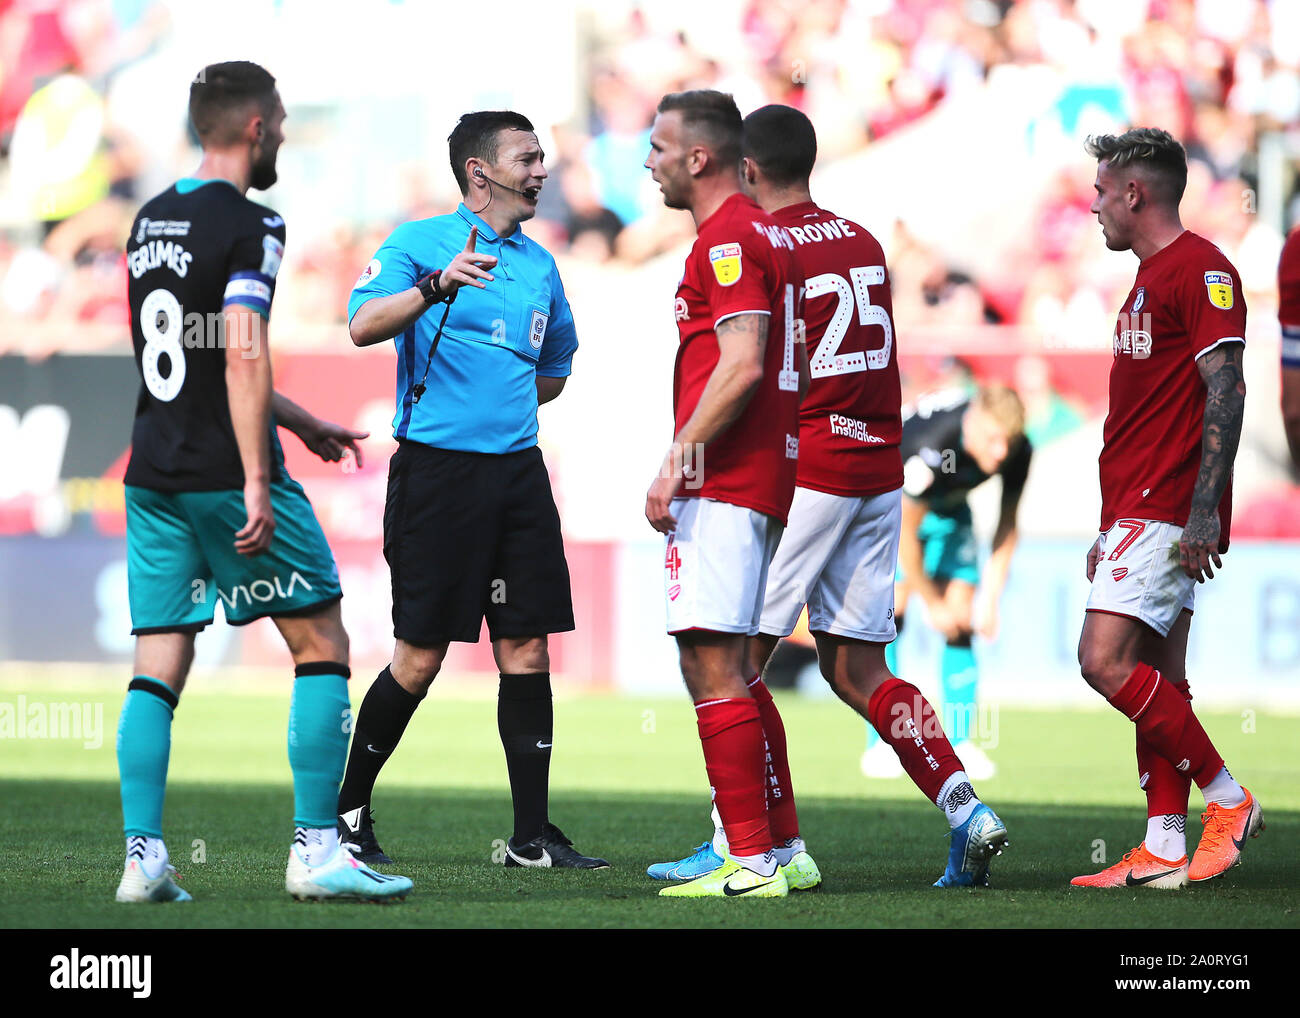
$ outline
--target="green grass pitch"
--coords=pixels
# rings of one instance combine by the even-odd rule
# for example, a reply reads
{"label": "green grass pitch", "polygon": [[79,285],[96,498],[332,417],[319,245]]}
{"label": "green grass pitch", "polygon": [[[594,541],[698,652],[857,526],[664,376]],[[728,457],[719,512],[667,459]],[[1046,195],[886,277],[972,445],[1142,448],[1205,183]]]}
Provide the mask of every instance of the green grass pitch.
{"label": "green grass pitch", "polygon": [[[864,726],[839,702],[778,696],[787,727],[802,831],[825,876],[823,890],[782,900],[664,900],[643,870],[648,863],[680,856],[708,835],[707,790],[692,709],[685,698],[648,700],[603,696],[557,696],[551,815],[583,851],[609,857],[615,868],[597,873],[508,869],[492,862],[509,830],[510,806],[493,701],[452,682],[433,690],[380,780],[374,804],[382,843],[416,884],[414,893],[401,904],[295,903],[283,890],[293,802],[285,746],[288,683],[271,693],[217,688],[196,678],[176,714],[165,826],[168,846],[193,904],[169,906],[117,905],[112,898],[123,860],[113,736],[124,685],[57,684],[38,694],[26,683],[27,701],[103,704],[103,744],[94,749],[69,739],[0,738],[0,787],[10,848],[0,872],[0,927],[314,927],[912,927],[916,928],[1293,927],[1300,925],[1296,851],[1300,844],[1300,781],[1296,781],[1300,718],[1271,713],[1205,715],[1207,728],[1230,764],[1261,800],[1268,830],[1246,849],[1243,865],[1211,885],[1172,892],[1069,889],[1069,877],[1117,860],[1143,836],[1144,806],[1134,775],[1131,727],[1112,711],[1001,711],[997,728],[999,775],[976,789],[1008,822],[1012,846],[995,862],[989,891],[931,889],[946,856],[946,824],[907,780],[867,781],[857,771]],[[16,703],[19,685],[0,685],[0,703]],[[1196,811],[1188,822],[1192,846],[1200,829]],[[366,688],[360,680],[352,685],[355,706]]]}

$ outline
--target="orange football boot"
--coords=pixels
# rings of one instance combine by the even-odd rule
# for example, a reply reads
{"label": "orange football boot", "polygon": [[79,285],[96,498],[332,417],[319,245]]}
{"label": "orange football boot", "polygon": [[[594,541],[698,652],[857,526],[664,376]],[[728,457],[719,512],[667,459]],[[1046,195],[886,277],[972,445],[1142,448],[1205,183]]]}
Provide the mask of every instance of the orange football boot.
{"label": "orange football boot", "polygon": [[1241,851],[1247,839],[1257,837],[1264,829],[1261,808],[1253,795],[1243,787],[1246,798],[1242,804],[1232,809],[1211,803],[1202,815],[1203,832],[1188,872],[1188,879],[1193,882],[1201,882],[1220,876],[1233,866],[1240,864]]}
{"label": "orange football boot", "polygon": [[1188,878],[1188,859],[1186,855],[1175,861],[1165,860],[1149,852],[1143,843],[1124,855],[1120,862],[1095,874],[1074,877],[1070,883],[1074,886],[1103,888],[1146,887],[1160,889],[1177,889],[1186,885]]}

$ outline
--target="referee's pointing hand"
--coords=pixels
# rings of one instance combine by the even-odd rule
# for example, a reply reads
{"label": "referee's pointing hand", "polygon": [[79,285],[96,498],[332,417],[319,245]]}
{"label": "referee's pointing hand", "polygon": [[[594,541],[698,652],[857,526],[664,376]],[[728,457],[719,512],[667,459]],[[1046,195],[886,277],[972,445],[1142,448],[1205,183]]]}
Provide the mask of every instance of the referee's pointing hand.
{"label": "referee's pointing hand", "polygon": [[487,283],[495,278],[486,271],[494,267],[499,260],[491,254],[476,253],[477,226],[472,226],[464,248],[458,253],[440,274],[438,282],[439,288],[445,293],[450,294],[464,284],[484,289]]}

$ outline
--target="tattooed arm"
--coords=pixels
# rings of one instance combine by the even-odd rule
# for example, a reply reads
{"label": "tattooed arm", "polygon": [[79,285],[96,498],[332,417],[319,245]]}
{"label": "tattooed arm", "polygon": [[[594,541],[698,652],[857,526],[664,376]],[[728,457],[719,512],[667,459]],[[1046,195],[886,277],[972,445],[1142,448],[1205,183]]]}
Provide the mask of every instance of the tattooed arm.
{"label": "tattooed arm", "polygon": [[669,511],[669,505],[681,485],[683,462],[698,463],[698,451],[720,435],[742,414],[762,378],[769,316],[761,313],[743,313],[725,319],[717,325],[716,331],[720,354],[718,362],[708,380],[693,413],[676,437],[673,447],[668,451],[657,477],[647,493],[646,515],[652,526],[663,533],[673,531],[676,522]]}
{"label": "tattooed arm", "polygon": [[1206,388],[1206,403],[1203,424],[1203,440],[1201,461],[1193,493],[1190,514],[1179,545],[1180,564],[1186,574],[1200,582],[1213,577],[1212,567],[1223,568],[1219,555],[1220,525],[1218,506],[1231,474],[1241,432],[1245,398],[1245,386],[1242,369],[1244,343],[1225,342],[1209,351],[1196,361]]}

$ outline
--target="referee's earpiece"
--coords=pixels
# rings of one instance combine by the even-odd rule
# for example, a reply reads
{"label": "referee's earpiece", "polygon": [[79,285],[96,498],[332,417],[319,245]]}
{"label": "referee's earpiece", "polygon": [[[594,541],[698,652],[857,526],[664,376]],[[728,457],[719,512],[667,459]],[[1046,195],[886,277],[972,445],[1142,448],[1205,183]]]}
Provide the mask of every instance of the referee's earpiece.
{"label": "referee's earpiece", "polygon": [[476,177],[480,178],[484,177],[481,168],[476,167],[473,172]]}

